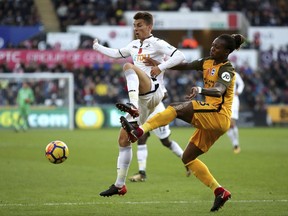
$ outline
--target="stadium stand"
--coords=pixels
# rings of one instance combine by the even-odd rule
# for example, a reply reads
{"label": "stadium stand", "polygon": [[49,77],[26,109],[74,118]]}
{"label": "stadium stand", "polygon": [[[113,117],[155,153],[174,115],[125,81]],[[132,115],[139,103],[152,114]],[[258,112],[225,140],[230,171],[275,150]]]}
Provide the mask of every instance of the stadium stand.
{"label": "stadium stand", "polygon": [[[72,1],[64,0],[51,0],[50,2],[53,7],[58,18],[60,29],[65,32],[67,25],[127,25],[123,17],[123,12],[127,10],[147,10],[178,11],[184,1],[187,7],[192,11],[240,11],[246,14],[252,26],[288,26],[288,3],[284,0],[271,1],[255,0],[245,0],[241,1],[231,0],[222,0],[216,1],[210,0],[182,1],[168,0],[146,1],[120,0],[116,1],[104,0],[76,0]],[[76,104],[90,105],[102,103],[114,103],[126,96],[124,79],[119,72],[121,66],[117,64],[106,67],[96,64],[89,67],[75,68],[67,68],[66,65],[57,65],[55,66],[31,64],[27,65],[20,64],[11,69],[6,63],[0,64],[0,73],[17,73],[49,71],[56,72],[72,71],[75,77],[75,100]],[[255,70],[245,66],[236,68],[243,78],[246,85],[244,92],[240,97],[241,101],[241,106],[245,109],[256,110],[263,109],[268,104],[288,104],[288,74],[287,69],[288,63],[287,59],[282,55],[287,56],[288,47],[282,47],[284,48],[276,51],[277,59],[269,61],[269,64],[260,64],[259,68]],[[2,0],[0,3],[0,25],[21,26],[42,24],[48,22],[40,19],[38,10],[33,0]],[[177,71],[173,73],[167,73],[167,82],[170,87],[170,97],[167,103],[175,101],[183,100],[185,93],[191,86],[201,82],[197,73],[190,73],[184,74]],[[0,105],[15,104],[14,96],[15,92],[7,86],[7,88],[1,90],[1,98],[7,98],[2,100]],[[10,46],[7,48],[38,49],[39,37],[21,43],[16,47]],[[38,88],[34,86],[36,93],[36,99],[37,103],[43,103],[43,96]],[[92,48],[89,45],[84,48]]]}

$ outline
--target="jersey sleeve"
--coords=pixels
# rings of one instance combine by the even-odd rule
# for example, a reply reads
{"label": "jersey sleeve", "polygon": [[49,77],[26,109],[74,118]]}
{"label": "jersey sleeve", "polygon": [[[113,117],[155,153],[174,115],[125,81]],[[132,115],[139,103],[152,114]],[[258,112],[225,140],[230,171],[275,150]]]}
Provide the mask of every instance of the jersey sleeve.
{"label": "jersey sleeve", "polygon": [[121,48],[118,50],[120,55],[124,58],[129,57],[131,55],[131,51],[130,53],[132,46],[132,42],[134,41],[131,42],[126,46],[122,48]]}
{"label": "jersey sleeve", "polygon": [[169,56],[168,60],[163,62],[160,64],[158,66],[161,71],[163,71],[174,66],[179,64],[185,60],[185,57],[183,53],[176,48],[165,41],[163,40],[158,39],[154,44],[155,49],[159,50],[157,51],[159,52],[168,56]]}
{"label": "jersey sleeve", "polygon": [[176,48],[165,41],[160,39],[158,39],[154,42],[154,46],[158,51],[159,52],[160,52],[167,55],[167,56],[172,57],[174,53],[177,49],[178,48]]}
{"label": "jersey sleeve", "polygon": [[195,60],[189,63],[189,68],[193,69],[191,70],[202,71],[203,69],[203,64],[205,59],[203,58],[199,58],[201,59]]}
{"label": "jersey sleeve", "polygon": [[218,74],[218,78],[217,82],[219,82],[223,84],[227,87],[230,85],[235,74],[234,71],[233,67],[229,65],[224,65],[220,67],[219,70]]}
{"label": "jersey sleeve", "polygon": [[125,58],[129,56],[130,54],[129,50],[130,51],[129,47],[131,47],[129,43],[126,47],[118,49],[106,47],[100,44],[98,44],[97,49],[97,51],[109,57],[114,58]]}

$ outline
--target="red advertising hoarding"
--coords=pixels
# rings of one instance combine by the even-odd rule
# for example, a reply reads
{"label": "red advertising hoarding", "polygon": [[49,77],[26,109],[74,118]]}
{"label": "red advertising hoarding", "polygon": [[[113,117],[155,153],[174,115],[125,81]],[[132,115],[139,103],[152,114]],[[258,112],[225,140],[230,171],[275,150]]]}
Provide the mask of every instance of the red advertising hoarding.
{"label": "red advertising hoarding", "polygon": [[114,62],[122,63],[126,62],[131,59],[126,59],[113,59],[95,51],[91,50],[64,51],[48,50],[43,51],[37,50],[0,50],[0,64],[6,64],[9,68],[13,68],[17,63],[21,63],[28,64],[32,62],[39,63],[44,63],[48,65],[48,66],[52,66],[58,64],[58,63],[65,64],[73,65],[74,67],[85,66],[97,63],[105,63]]}

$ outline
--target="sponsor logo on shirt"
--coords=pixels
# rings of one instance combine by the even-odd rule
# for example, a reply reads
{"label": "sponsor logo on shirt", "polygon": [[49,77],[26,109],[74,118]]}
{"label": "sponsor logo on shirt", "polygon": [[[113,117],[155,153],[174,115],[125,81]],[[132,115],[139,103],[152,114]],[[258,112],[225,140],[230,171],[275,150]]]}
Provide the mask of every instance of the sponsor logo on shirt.
{"label": "sponsor logo on shirt", "polygon": [[225,73],[222,73],[221,77],[224,81],[229,82],[230,82],[231,78],[230,74],[227,72],[223,72]]}
{"label": "sponsor logo on shirt", "polygon": [[215,74],[216,70],[215,68],[212,68],[211,72],[211,76],[213,76]]}

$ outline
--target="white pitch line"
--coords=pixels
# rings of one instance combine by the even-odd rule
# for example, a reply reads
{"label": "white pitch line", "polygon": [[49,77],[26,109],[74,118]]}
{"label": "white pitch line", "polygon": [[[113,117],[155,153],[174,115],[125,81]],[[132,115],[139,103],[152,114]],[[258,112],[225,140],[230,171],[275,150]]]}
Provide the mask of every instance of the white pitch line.
{"label": "white pitch line", "polygon": [[[200,200],[198,201],[166,201],[168,202],[162,201],[153,201],[133,202],[129,202],[131,201],[125,202],[75,202],[55,203],[42,203],[36,204],[26,203],[28,204],[22,203],[2,203],[1,202],[0,207],[14,207],[12,206],[21,207],[42,206],[75,206],[96,205],[109,205],[113,204],[113,205],[117,204],[134,205],[139,205],[160,204],[191,204],[208,202],[212,202],[213,201],[208,201]],[[264,203],[283,202],[288,202],[288,200],[234,200],[229,200],[229,202],[236,203]]]}

